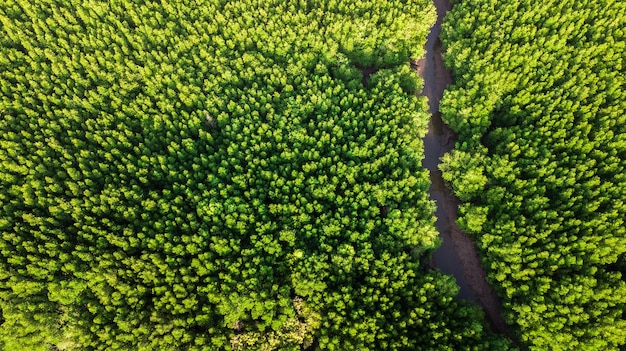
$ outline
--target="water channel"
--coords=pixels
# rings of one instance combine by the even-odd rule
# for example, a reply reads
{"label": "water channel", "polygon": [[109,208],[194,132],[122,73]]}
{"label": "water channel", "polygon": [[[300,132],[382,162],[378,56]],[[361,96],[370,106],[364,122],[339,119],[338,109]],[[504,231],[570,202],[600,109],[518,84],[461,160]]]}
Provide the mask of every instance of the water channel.
{"label": "water channel", "polygon": [[432,264],[443,272],[454,276],[460,288],[459,297],[475,301],[476,297],[468,285],[464,275],[462,264],[451,237],[451,224],[454,224],[454,218],[450,218],[445,210],[446,194],[447,190],[438,167],[441,157],[447,152],[451,151],[454,146],[454,133],[443,123],[439,109],[439,102],[442,98],[445,87],[452,82],[452,77],[449,71],[444,66],[441,50],[441,42],[439,38],[441,23],[445,14],[451,7],[447,0],[434,0],[437,11],[437,20],[427,37],[425,57],[418,61],[418,71],[424,80],[424,86],[422,95],[428,97],[431,116],[428,133],[424,139],[425,158],[422,165],[429,170],[431,179],[430,194],[431,199],[435,201],[437,205],[436,215],[437,219],[436,226],[443,241],[441,246],[434,252]]}
{"label": "water channel", "polygon": [[436,214],[437,220],[436,225],[443,243],[433,254],[432,265],[444,273],[454,276],[460,288],[459,298],[473,301],[483,308],[494,330],[511,338],[511,334],[500,312],[500,300],[486,280],[486,274],[480,263],[477,247],[467,234],[460,230],[456,224],[457,210],[459,201],[446,186],[438,168],[440,157],[454,148],[456,137],[453,131],[442,121],[439,106],[445,87],[452,82],[452,76],[443,63],[441,42],[439,38],[443,17],[452,7],[449,0],[433,0],[437,11],[437,20],[427,38],[425,57],[417,61],[417,71],[424,80],[423,96],[428,98],[431,117],[428,132],[424,139],[424,147],[425,157],[422,165],[429,170],[431,179],[430,196],[437,204]]}

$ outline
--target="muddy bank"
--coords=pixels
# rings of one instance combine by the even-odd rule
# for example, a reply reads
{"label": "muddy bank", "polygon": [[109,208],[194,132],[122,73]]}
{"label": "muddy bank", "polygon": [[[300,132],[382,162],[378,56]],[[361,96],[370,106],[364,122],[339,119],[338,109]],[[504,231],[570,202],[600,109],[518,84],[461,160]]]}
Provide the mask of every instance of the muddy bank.
{"label": "muddy bank", "polygon": [[426,46],[426,55],[416,63],[416,69],[425,82],[422,94],[428,98],[430,111],[432,115],[428,133],[424,139],[424,147],[425,157],[423,161],[423,166],[429,169],[431,181],[430,193],[431,199],[437,203],[436,215],[437,219],[436,225],[443,240],[441,247],[434,252],[432,264],[443,272],[454,276],[460,288],[459,297],[474,301],[482,307],[496,332],[503,333],[511,339],[511,335],[500,313],[500,301],[492,288],[486,280],[486,274],[480,263],[476,246],[468,236],[456,226],[457,210],[459,201],[445,185],[438,167],[442,155],[453,149],[456,138],[452,130],[442,121],[439,111],[439,104],[446,86],[452,82],[452,75],[445,67],[443,63],[441,42],[439,38],[441,23],[446,12],[452,8],[449,0],[433,0],[437,10],[437,20],[428,36]]}

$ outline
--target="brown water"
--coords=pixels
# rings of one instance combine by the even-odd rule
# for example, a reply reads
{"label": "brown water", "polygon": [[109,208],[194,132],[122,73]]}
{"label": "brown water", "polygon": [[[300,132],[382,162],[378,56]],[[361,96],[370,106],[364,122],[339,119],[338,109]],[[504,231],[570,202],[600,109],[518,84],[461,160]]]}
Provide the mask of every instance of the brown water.
{"label": "brown water", "polygon": [[451,7],[447,0],[434,0],[437,11],[437,20],[427,37],[425,57],[419,60],[417,64],[418,72],[424,80],[424,86],[422,94],[428,98],[431,117],[428,134],[424,137],[424,145],[425,157],[422,165],[429,170],[431,179],[430,196],[437,204],[436,216],[437,220],[436,225],[443,240],[442,244],[435,252],[433,258],[433,265],[443,272],[454,276],[460,288],[459,297],[475,301],[476,297],[466,282],[461,261],[452,241],[450,230],[450,224],[455,222],[446,212],[443,205],[446,200],[446,188],[439,169],[440,157],[454,147],[454,134],[442,121],[439,111],[439,102],[442,98],[445,87],[453,81],[451,75],[444,65],[441,50],[441,43],[439,37],[442,19],[445,14]]}
{"label": "brown water", "polygon": [[422,164],[429,170],[431,179],[430,196],[437,204],[436,215],[437,219],[436,226],[443,241],[441,246],[434,252],[432,265],[444,273],[454,276],[460,288],[458,297],[476,302],[483,308],[494,330],[511,338],[511,335],[500,312],[500,302],[492,287],[487,283],[485,270],[481,266],[476,245],[456,224],[457,212],[459,201],[446,186],[439,171],[440,157],[454,148],[456,137],[453,131],[442,121],[439,106],[445,87],[452,82],[452,76],[443,63],[441,42],[439,36],[443,17],[451,8],[450,0],[433,0],[437,11],[437,20],[427,38],[425,57],[417,61],[417,71],[424,80],[424,86],[422,94],[428,98],[430,111],[432,115],[428,132],[424,139],[424,147],[425,157]]}

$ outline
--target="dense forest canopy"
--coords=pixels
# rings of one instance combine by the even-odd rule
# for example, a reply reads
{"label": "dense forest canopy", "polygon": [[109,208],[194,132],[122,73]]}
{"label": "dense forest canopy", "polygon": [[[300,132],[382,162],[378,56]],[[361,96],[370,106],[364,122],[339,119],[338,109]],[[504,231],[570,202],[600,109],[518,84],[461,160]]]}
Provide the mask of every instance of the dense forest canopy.
{"label": "dense forest canopy", "polygon": [[[421,57],[425,37],[436,15],[427,0],[383,1],[217,1],[175,2],[11,0],[0,2],[0,264],[0,348],[7,350],[297,350],[304,348],[334,350],[412,350],[507,349],[507,343],[490,334],[478,309],[453,299],[458,290],[452,278],[428,269],[426,260],[438,241],[433,222],[433,205],[428,199],[428,174],[420,165],[428,116],[425,99],[414,96],[421,83],[408,64],[408,57]],[[365,78],[359,68],[377,72]]]}
{"label": "dense forest canopy", "polygon": [[616,350],[626,345],[626,226],[626,76],[626,5],[624,1],[579,0],[557,1],[519,0],[513,1],[473,0],[458,2],[447,16],[443,30],[446,63],[452,70],[456,82],[445,94],[441,108],[444,119],[458,134],[457,149],[444,158],[443,175],[452,185],[457,196],[465,202],[460,209],[459,224],[476,237],[492,282],[503,299],[509,323],[515,326],[524,344],[533,350]]}

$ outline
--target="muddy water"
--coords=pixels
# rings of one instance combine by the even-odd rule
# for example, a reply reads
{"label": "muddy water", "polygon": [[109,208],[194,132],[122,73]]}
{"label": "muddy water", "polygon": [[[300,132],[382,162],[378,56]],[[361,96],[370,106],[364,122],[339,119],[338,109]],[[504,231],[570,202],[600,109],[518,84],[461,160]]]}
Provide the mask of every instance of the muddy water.
{"label": "muddy water", "polygon": [[441,156],[453,149],[456,137],[451,129],[442,121],[439,106],[445,87],[452,82],[452,76],[443,64],[441,43],[439,38],[441,23],[446,12],[452,8],[449,0],[433,0],[437,11],[437,20],[427,39],[425,57],[417,61],[417,71],[424,80],[424,86],[422,94],[428,98],[430,111],[432,115],[428,133],[424,139],[424,155],[423,166],[429,169],[431,181],[430,196],[437,204],[436,216],[437,220],[436,225],[443,241],[441,246],[434,252],[432,265],[443,272],[454,276],[460,288],[458,297],[476,302],[482,307],[491,323],[493,330],[505,334],[510,340],[512,336],[500,312],[500,301],[486,279],[486,274],[480,263],[477,247],[467,234],[460,230],[456,224],[457,212],[459,201],[445,185],[438,167]]}
{"label": "muddy water", "polygon": [[459,297],[475,301],[476,297],[469,287],[465,278],[462,264],[451,237],[451,226],[454,222],[454,218],[450,218],[443,207],[446,200],[446,189],[439,170],[440,157],[454,147],[454,136],[450,129],[443,123],[438,109],[445,87],[452,82],[451,74],[444,66],[441,53],[441,43],[439,38],[441,23],[444,15],[451,7],[447,0],[434,0],[437,11],[437,21],[429,33],[425,47],[426,51],[425,57],[418,61],[418,71],[424,80],[423,95],[429,98],[429,109],[432,115],[429,125],[429,131],[424,140],[425,159],[423,161],[423,166],[429,169],[431,181],[430,196],[437,204],[436,216],[437,220],[436,225],[443,240],[442,244],[435,252],[433,258],[433,265],[443,272],[454,276],[460,288]]}

